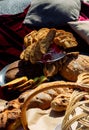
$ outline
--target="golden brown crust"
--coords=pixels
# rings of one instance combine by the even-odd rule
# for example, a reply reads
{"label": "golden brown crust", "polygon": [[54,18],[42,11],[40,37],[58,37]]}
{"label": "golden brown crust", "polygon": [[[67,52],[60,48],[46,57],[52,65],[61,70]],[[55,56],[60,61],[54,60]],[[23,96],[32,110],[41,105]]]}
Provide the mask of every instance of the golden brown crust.
{"label": "golden brown crust", "polygon": [[26,76],[22,76],[24,77],[17,78],[7,83],[2,86],[2,89],[6,88],[8,90],[14,90],[15,88],[16,87],[26,82],[28,79]]}
{"label": "golden brown crust", "polygon": [[24,37],[24,46],[25,48],[33,43],[34,43],[35,39],[35,37],[37,34],[37,30],[34,30],[28,34]]}
{"label": "golden brown crust", "polygon": [[[30,103],[29,108],[34,108],[35,107],[43,109],[47,109],[51,107],[51,101],[57,96],[63,93],[71,92],[70,93],[74,90],[71,89],[71,90],[68,88],[53,88],[55,89],[50,89],[44,92],[42,92],[33,97]],[[21,94],[18,98],[18,99],[20,103],[24,103],[29,96],[34,90],[29,90]]]}
{"label": "golden brown crust", "polygon": [[40,61],[43,55],[47,53],[50,48],[49,48],[52,43],[54,43],[58,45],[64,49],[75,47],[78,45],[78,44],[75,38],[71,32],[67,32],[63,30],[58,30],[54,28],[48,29],[50,28],[42,28],[38,30],[39,31],[34,30],[30,33],[25,36],[24,39],[25,51],[24,49],[20,55],[20,59],[23,59],[27,61],[27,60],[30,61],[32,62],[30,63],[36,63],[36,61]]}
{"label": "golden brown crust", "polygon": [[55,28],[51,28],[48,33],[47,33],[45,37],[44,37],[40,40],[39,41],[40,50],[42,54],[46,54],[50,46],[53,42],[53,40],[55,36],[56,32],[56,29]]}
{"label": "golden brown crust", "polygon": [[21,121],[19,117],[18,119],[17,119],[13,121],[11,121],[11,123],[7,125],[6,130],[17,130],[21,125]]}
{"label": "golden brown crust", "polygon": [[66,93],[61,94],[56,97],[52,100],[51,105],[52,110],[61,112],[62,111],[66,111],[67,106],[68,106],[71,94],[71,93],[66,92]]}
{"label": "golden brown crust", "polygon": [[54,63],[46,64],[45,64],[43,68],[43,72],[46,77],[51,77],[57,74],[59,70],[59,63],[57,62],[52,62]]}
{"label": "golden brown crust", "polygon": [[[43,54],[47,53],[49,47],[53,42],[54,37],[56,33],[56,29],[52,28],[54,29],[43,28],[39,30],[38,31],[34,37],[31,37],[31,34],[27,35],[26,38],[28,37],[30,44],[28,43],[24,43],[28,45],[24,45],[26,46],[25,51],[24,49],[20,55],[20,59],[24,59],[24,60],[32,62],[30,63],[35,63],[37,61],[41,60]],[[25,42],[29,42],[27,41],[25,40]]]}
{"label": "golden brown crust", "polygon": [[[6,128],[6,130],[9,126],[10,125],[11,126],[15,121],[19,119],[20,120],[21,111],[20,107],[21,105],[18,100],[17,98],[16,100],[8,101],[7,100],[6,105],[3,106],[6,106],[5,109],[3,109],[0,113],[0,128]],[[14,130],[14,128],[12,129]],[[10,130],[9,128],[8,130]]]}
{"label": "golden brown crust", "polygon": [[61,46],[66,49],[67,48],[69,48],[76,47],[78,44],[75,38],[71,32],[67,32],[63,30],[57,30],[56,35],[54,39],[54,43],[60,46]]}
{"label": "golden brown crust", "polygon": [[84,72],[89,72],[89,56],[81,54],[80,54],[76,56],[70,55],[71,56],[67,56],[65,63],[64,61],[64,65],[63,63],[62,66],[61,70],[59,70],[60,75],[66,79],[66,80],[71,81],[76,81],[79,74],[83,73]]}

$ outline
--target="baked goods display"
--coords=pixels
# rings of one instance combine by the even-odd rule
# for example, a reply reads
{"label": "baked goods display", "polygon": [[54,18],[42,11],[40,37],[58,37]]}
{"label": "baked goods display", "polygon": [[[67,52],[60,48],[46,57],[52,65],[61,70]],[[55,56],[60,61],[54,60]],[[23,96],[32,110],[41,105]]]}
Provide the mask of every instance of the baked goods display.
{"label": "baked goods display", "polygon": [[[29,90],[24,92],[17,98],[10,101],[4,101],[5,102],[3,106],[3,109],[1,109],[0,116],[0,127],[2,128],[7,127],[8,129],[8,130],[13,127],[13,124],[17,124],[14,126],[17,127],[22,124],[20,123],[21,121],[20,116],[21,118],[21,110],[24,103],[28,98],[31,94],[32,92],[33,94],[34,89],[31,90]],[[60,94],[66,94],[64,93],[68,94],[66,93],[70,94],[69,93],[71,94],[73,91],[73,89],[65,88],[53,88],[55,89],[51,89],[47,91],[37,94],[39,95],[34,96],[30,103],[29,108],[36,108],[36,107],[40,108],[44,110],[50,108],[51,106],[53,110],[54,106],[51,105],[51,103],[54,99],[55,102],[55,97],[59,95]],[[63,109],[62,109],[64,105],[65,104],[62,104],[58,103],[60,104],[59,111],[63,111]],[[55,111],[58,111],[58,109],[55,109]],[[11,83],[10,81],[9,85]],[[12,124],[10,122],[11,120]],[[3,100],[1,101],[3,102]]]}
{"label": "baked goods display", "polygon": [[[21,120],[19,119],[21,116],[23,121],[22,122],[24,126],[24,121],[26,121],[26,115],[24,115],[26,111],[27,108],[38,107],[42,109],[46,109],[50,107],[51,106],[53,110],[58,111],[62,111],[66,110],[67,106],[68,106],[71,95],[73,93],[73,89],[77,89],[89,91],[89,86],[88,88],[89,80],[89,73],[81,73],[83,74],[79,75],[77,82],[73,83],[75,82],[56,81],[45,83],[40,84],[39,86],[32,90],[29,90],[21,94],[17,99],[10,101],[6,102],[6,106],[1,113],[1,119],[5,120],[7,118],[3,117],[4,112],[8,118],[7,119],[5,123],[4,121],[3,127],[5,127],[6,126],[9,119],[9,118],[8,114],[12,114],[13,115],[13,116],[10,116],[12,120],[13,121],[17,120],[15,119]],[[40,94],[37,95],[37,93],[39,93],[41,93]],[[50,88],[50,91],[46,91],[49,90]],[[16,115],[15,113],[15,112],[17,113]],[[3,126],[1,125],[0,125],[1,127]],[[56,103],[57,105],[54,104]],[[22,110],[22,115],[21,113]],[[59,103],[58,101],[59,99]],[[44,94],[43,92],[44,91]]]}
{"label": "baked goods display", "polygon": [[[37,108],[44,110],[51,108],[52,111],[57,112],[65,112],[64,118],[62,126],[62,130],[65,130],[66,126],[68,130],[69,130],[70,126],[70,122],[71,122],[68,116],[69,111],[72,112],[69,108],[77,104],[75,103],[81,99],[85,101],[83,102],[87,102],[87,98],[89,95],[88,93],[89,89],[89,56],[81,53],[78,51],[71,51],[71,49],[75,48],[77,49],[78,42],[77,41],[73,34],[64,30],[59,30],[54,28],[48,29],[50,28],[42,28],[38,30],[33,30],[31,33],[27,34],[24,38],[24,49],[21,53],[20,56],[20,60],[14,62],[9,65],[6,72],[5,77],[5,84],[1,86],[2,91],[5,96],[5,99],[1,101],[3,105],[2,106],[0,110],[0,129],[4,128],[8,130],[14,130],[21,125],[25,129],[23,130],[28,130],[28,125],[26,117],[26,112],[28,109]],[[66,52],[66,55],[61,59],[51,63],[39,63],[39,61],[41,61],[43,56],[50,52],[51,48],[54,44],[59,49],[55,51],[57,51],[61,50]],[[75,94],[77,89],[78,91],[76,97],[74,97],[74,101],[72,102],[74,92]],[[84,120],[79,120],[79,124],[84,124]],[[79,119],[74,117],[73,123],[76,119]],[[66,123],[66,119],[68,119],[69,123]],[[84,107],[82,105],[83,111],[85,111]],[[88,105],[86,110],[88,114],[87,108],[88,110]],[[87,115],[85,112],[83,116]],[[79,97],[78,99],[77,101],[77,97]],[[83,95],[84,97],[80,96]],[[74,113],[74,108],[73,111]]]}
{"label": "baked goods display", "polygon": [[[32,98],[37,94],[46,90],[53,88],[58,88],[63,87],[61,88],[66,88],[66,87],[74,89],[78,89],[82,91],[86,91],[89,92],[89,73],[83,73],[85,74],[81,74],[81,76],[80,75],[78,79],[77,82],[72,82],[60,81],[56,81],[48,83],[44,83],[40,85],[36,88],[34,90],[31,94],[30,96],[29,94],[29,96],[23,105],[21,115],[21,121],[23,125],[24,130],[28,130],[28,126],[26,118],[26,111],[28,108]],[[87,79],[88,77],[88,82],[86,82]],[[83,77],[82,80],[80,77]],[[63,104],[62,102],[62,106],[63,108]],[[61,103],[60,101],[59,104]],[[85,77],[87,76],[87,78]],[[82,82],[83,80],[83,84]],[[68,102],[68,99],[67,100]],[[65,107],[65,104],[64,105]]]}
{"label": "baked goods display", "polygon": [[66,48],[70,48],[75,47],[79,44],[78,43],[72,33],[64,31],[65,30],[58,30],[54,28],[49,29],[47,28],[43,28],[37,31],[34,31],[32,32],[26,36],[25,36],[24,40],[25,42],[24,44],[25,48],[22,52],[20,56],[20,58],[25,60],[28,61],[29,61],[34,64],[35,62],[36,64],[36,62],[41,60],[43,55],[47,53],[49,51],[50,47],[53,43],[59,45],[57,46],[64,48],[64,49]]}

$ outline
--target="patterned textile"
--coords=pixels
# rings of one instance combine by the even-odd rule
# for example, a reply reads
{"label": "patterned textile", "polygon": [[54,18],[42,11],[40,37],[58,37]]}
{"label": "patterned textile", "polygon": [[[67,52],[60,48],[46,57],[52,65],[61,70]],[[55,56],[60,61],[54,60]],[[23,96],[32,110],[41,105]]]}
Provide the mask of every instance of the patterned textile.
{"label": "patterned textile", "polygon": [[7,14],[15,14],[22,13],[26,7],[30,4],[30,0],[0,0],[0,15]]}
{"label": "patterned textile", "polygon": [[28,28],[22,24],[24,18],[26,14],[28,8],[27,7],[24,11],[24,12],[14,15],[4,15],[0,16],[0,70],[6,65],[14,61],[19,59],[19,56],[23,48],[23,37],[32,30]]}

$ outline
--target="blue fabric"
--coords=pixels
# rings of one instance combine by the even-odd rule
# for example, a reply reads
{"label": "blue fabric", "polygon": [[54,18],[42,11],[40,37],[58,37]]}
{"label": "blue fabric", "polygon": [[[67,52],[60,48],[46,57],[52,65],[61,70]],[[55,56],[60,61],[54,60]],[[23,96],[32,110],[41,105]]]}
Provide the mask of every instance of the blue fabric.
{"label": "blue fabric", "polygon": [[65,0],[32,0],[31,3],[31,7],[30,7],[23,23],[26,24],[28,24],[31,28],[31,26],[38,27],[54,27],[63,25],[67,23],[68,22],[73,20],[74,21],[78,19],[80,13],[81,7],[81,0],[67,0],[69,1]]}
{"label": "blue fabric", "polygon": [[31,0],[0,0],[0,15],[5,14],[17,14],[23,12],[26,7],[30,4]]}

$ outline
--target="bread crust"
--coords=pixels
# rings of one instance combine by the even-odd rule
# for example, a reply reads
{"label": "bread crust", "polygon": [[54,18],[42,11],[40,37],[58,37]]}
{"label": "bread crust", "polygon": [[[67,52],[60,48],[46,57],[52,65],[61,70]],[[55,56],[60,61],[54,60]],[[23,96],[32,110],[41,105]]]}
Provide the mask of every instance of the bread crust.
{"label": "bread crust", "polygon": [[60,75],[66,79],[66,80],[71,81],[76,81],[79,74],[83,73],[84,72],[89,72],[89,56],[88,55],[78,54],[77,56],[71,55],[70,55],[66,57],[66,61],[62,64],[61,69],[59,71]]}

